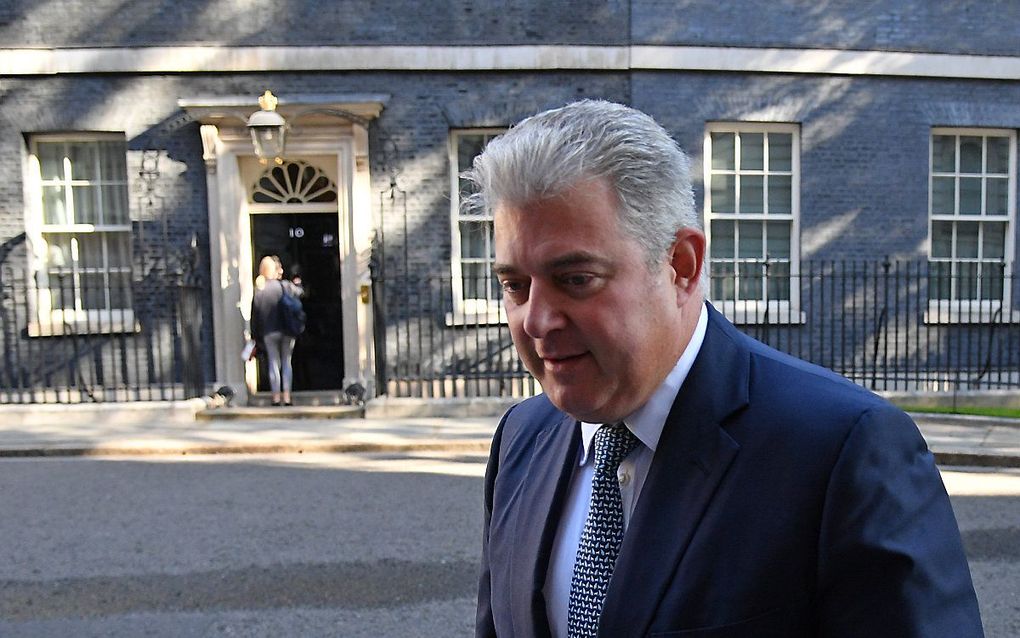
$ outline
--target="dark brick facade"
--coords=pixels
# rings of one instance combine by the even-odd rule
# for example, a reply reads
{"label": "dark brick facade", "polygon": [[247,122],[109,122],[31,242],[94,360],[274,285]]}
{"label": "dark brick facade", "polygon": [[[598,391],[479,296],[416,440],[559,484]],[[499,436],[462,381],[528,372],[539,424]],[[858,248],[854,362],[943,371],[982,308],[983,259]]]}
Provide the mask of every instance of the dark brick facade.
{"label": "dark brick facade", "polygon": [[403,0],[340,0],[336,2],[251,0],[155,0],[125,3],[115,0],[59,1],[6,0],[0,7],[0,42],[9,47],[92,47],[215,44],[230,46],[260,46],[460,44],[625,44],[628,40],[630,4],[617,0],[577,0],[569,3],[534,0],[515,0],[506,3],[453,0],[410,2]]}
{"label": "dark brick facade", "polygon": [[942,2],[923,0],[834,0],[810,3],[794,0],[747,0],[739,2],[704,0],[579,0],[567,3],[520,0],[504,3],[463,0],[386,1],[342,0],[336,2],[249,0],[155,0],[126,3],[113,0],[55,1],[7,0],[0,4],[0,40],[6,47],[94,47],[211,44],[235,46],[502,44],[673,44],[710,46],[795,47],[998,55],[1020,55],[1017,26],[1020,21],[1020,5],[1010,0],[965,0]]}
{"label": "dark brick facade", "polygon": [[[797,123],[801,132],[801,257],[807,259],[922,259],[926,258],[929,138],[932,126],[1020,128],[1020,82],[1011,80],[924,79],[900,77],[678,71],[400,72],[389,71],[5,76],[0,72],[0,255],[23,263],[26,140],[35,132],[114,131],[126,133],[136,264],[150,263],[161,250],[184,256],[193,235],[198,238],[201,285],[208,289],[208,211],[206,175],[197,123],[170,125],[182,115],[176,100],[196,96],[253,96],[270,86],[277,95],[367,93],[390,95],[370,134],[374,225],[385,239],[387,273],[449,273],[450,254],[448,141],[451,128],[504,127],[529,114],[587,96],[626,102],[651,114],[672,133],[692,156],[698,201],[702,203],[702,146],[707,122],[748,121]],[[0,1],[0,41],[6,47],[88,47],[180,45],[238,46],[535,44],[662,45],[817,48],[1020,56],[1020,4],[1008,0],[936,3],[919,0],[802,2],[616,1],[479,3],[456,0],[421,2],[188,2],[28,2]],[[139,177],[144,149],[161,148],[155,205],[143,204],[147,183]],[[390,318],[414,315],[409,288],[391,297]],[[137,302],[157,307],[169,302],[156,285],[136,291]],[[406,194],[406,218],[403,201],[379,200],[392,181]],[[201,334],[206,350],[212,351],[211,319]],[[434,328],[441,331],[448,300],[436,312]],[[1014,255],[1020,243],[1020,224],[1014,223]],[[208,380],[214,377],[211,355],[204,363]]]}
{"label": "dark brick facade", "polygon": [[994,55],[1020,55],[1020,39],[1017,34],[1020,23],[1020,5],[1010,0],[964,0],[941,2],[922,0],[826,0],[808,3],[797,0],[747,0],[739,2],[721,2],[709,0],[635,0],[632,4],[632,34],[634,43],[715,46],[819,48]]}

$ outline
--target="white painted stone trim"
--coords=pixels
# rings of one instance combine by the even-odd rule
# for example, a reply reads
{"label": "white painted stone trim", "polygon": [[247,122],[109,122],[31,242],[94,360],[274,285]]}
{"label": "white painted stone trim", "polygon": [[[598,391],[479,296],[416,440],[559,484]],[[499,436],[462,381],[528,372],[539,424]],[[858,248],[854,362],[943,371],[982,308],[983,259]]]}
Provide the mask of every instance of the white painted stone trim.
{"label": "white painted stone trim", "polygon": [[818,49],[774,49],[652,46],[634,46],[632,50],[631,69],[723,71],[785,73],[963,78],[1020,80],[1020,57]]}
{"label": "white painted stone trim", "polygon": [[265,47],[190,46],[28,49],[0,48],[0,76],[19,76],[90,73],[175,73],[281,71],[488,71],[589,70],[626,71],[649,70],[712,71],[995,79],[1000,80],[1020,80],[1020,56],[997,56],[821,49],[714,47],[673,45],[659,46],[507,45],[503,46],[343,46]]}

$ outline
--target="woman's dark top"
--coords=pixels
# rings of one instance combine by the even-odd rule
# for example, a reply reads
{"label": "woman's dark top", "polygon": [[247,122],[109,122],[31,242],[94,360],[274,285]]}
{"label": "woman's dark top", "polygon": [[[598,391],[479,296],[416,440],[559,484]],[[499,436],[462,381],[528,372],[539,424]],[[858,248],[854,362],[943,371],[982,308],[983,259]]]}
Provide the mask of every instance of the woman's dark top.
{"label": "woman's dark top", "polygon": [[279,301],[286,287],[289,293],[299,297],[302,292],[302,288],[289,281],[279,280],[269,280],[262,289],[257,289],[253,297],[250,326],[252,338],[260,342],[265,335],[275,332],[282,332],[283,324]]}

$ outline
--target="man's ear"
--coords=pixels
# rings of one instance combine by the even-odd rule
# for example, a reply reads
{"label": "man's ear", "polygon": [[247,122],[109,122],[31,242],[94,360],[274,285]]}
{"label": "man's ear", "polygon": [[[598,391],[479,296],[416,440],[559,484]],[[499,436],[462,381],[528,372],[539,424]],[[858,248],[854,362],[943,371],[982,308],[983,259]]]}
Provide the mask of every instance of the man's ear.
{"label": "man's ear", "polygon": [[683,228],[678,231],[673,245],[670,251],[670,264],[674,273],[674,282],[678,295],[678,302],[682,305],[688,297],[698,292],[700,279],[703,270],[706,245],[706,240],[703,232],[695,228]]}

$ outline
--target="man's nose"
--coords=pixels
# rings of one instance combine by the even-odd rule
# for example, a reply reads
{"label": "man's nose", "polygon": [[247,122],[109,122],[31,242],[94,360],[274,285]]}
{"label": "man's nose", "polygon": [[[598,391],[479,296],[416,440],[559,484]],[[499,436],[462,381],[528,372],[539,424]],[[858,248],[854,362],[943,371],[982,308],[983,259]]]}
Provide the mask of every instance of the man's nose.
{"label": "man's nose", "polygon": [[525,331],[531,338],[538,339],[545,338],[547,334],[555,330],[560,329],[566,324],[566,319],[554,293],[539,286],[533,284],[530,291],[526,313],[523,326]]}

